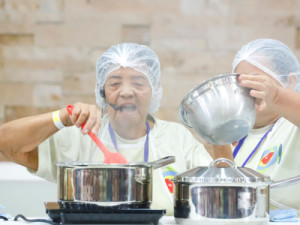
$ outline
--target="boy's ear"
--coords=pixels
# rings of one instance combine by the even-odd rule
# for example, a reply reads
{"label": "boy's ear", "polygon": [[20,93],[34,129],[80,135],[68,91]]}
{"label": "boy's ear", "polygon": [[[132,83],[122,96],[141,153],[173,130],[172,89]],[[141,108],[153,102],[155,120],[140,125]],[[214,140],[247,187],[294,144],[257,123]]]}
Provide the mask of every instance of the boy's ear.
{"label": "boy's ear", "polygon": [[296,85],[298,81],[298,78],[296,74],[294,73],[290,73],[288,76],[288,81],[287,88],[291,89],[295,89]]}

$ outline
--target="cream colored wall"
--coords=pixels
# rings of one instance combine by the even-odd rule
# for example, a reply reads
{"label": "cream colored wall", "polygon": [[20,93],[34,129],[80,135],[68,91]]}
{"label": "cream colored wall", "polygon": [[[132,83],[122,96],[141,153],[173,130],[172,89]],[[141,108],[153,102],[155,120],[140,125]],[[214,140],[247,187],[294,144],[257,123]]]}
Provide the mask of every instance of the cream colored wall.
{"label": "cream colored wall", "polygon": [[157,53],[161,61],[162,73],[162,82],[164,93],[160,110],[156,115],[163,119],[178,121],[177,112],[180,101],[193,86],[208,78],[231,70],[231,62],[237,50],[244,44],[254,39],[263,37],[279,39],[289,45],[300,57],[300,0],[294,0],[183,0],[25,0],[1,0],[0,5],[0,123],[24,116],[56,109],[78,101],[90,103],[94,103],[95,63],[96,59],[109,47],[120,42],[136,42],[148,45]]}
{"label": "cream colored wall", "polygon": [[[94,103],[95,61],[109,46],[122,42],[136,42],[148,45],[157,53],[161,61],[164,94],[160,110],[156,115],[162,119],[178,121],[177,112],[180,102],[190,89],[200,82],[210,77],[231,71],[231,62],[237,50],[244,44],[254,39],[263,37],[279,39],[289,45],[300,57],[300,0],[133,0],[0,0],[0,123],[20,117],[50,111],[78,101],[90,103]],[[1,179],[0,184],[3,193],[0,202],[7,207],[7,213],[23,213],[27,216],[39,216],[44,213],[43,202],[56,199],[55,192],[55,185],[49,184],[42,188],[31,182],[27,185],[34,185],[31,190],[38,197],[30,202],[30,194],[22,199],[22,206],[14,193],[17,186]],[[24,204],[29,204],[28,210]],[[9,176],[13,176],[11,170]]]}

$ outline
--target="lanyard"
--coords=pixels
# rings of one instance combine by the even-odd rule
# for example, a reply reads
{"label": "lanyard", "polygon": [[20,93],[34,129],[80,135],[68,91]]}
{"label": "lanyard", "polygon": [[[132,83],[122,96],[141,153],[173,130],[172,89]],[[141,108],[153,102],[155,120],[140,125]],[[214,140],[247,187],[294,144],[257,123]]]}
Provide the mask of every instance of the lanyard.
{"label": "lanyard", "polygon": [[[261,144],[263,140],[267,137],[268,133],[272,130],[273,126],[264,134],[264,135],[260,140],[256,146],[252,151],[245,161],[242,165],[242,167],[246,167],[245,166],[247,163],[257,150],[258,148]],[[243,137],[238,143],[238,144],[235,149],[233,153],[233,157],[235,158],[239,151],[243,143],[247,136]]]}
{"label": "lanyard", "polygon": [[[146,120],[147,132],[146,141],[144,147],[144,162],[148,162],[149,152],[149,137],[150,127],[148,122]],[[112,130],[111,126],[109,122],[109,133],[114,146],[117,151],[118,151],[118,148],[116,139],[113,129]]]}

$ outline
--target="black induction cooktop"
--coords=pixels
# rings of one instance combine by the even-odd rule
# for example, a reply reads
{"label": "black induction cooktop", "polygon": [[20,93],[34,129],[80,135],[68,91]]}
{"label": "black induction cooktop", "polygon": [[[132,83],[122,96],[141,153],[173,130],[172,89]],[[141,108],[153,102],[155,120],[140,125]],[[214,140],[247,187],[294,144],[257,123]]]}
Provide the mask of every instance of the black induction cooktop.
{"label": "black induction cooktop", "polygon": [[45,204],[46,212],[53,222],[57,223],[66,224],[148,224],[157,225],[159,220],[166,212],[166,210],[157,210],[146,208],[123,208],[101,207],[93,207],[84,205],[84,207],[62,207],[56,202],[49,202]]}

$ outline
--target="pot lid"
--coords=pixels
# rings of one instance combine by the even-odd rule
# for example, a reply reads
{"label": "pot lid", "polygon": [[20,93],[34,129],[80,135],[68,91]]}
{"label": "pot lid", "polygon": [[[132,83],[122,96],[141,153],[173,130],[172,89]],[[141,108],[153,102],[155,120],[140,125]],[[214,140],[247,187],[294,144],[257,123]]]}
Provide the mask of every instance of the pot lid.
{"label": "pot lid", "polygon": [[[255,183],[271,183],[270,177],[263,175],[256,171],[249,168],[241,167],[236,167],[234,163],[230,159],[220,158],[215,160],[207,167],[197,167],[183,173],[176,175],[173,182],[197,183],[197,184],[201,183],[203,185],[207,185],[211,186],[220,184],[221,185],[237,185],[239,186],[245,184],[251,184],[255,185]],[[230,167],[216,167],[220,162],[227,163]]]}

